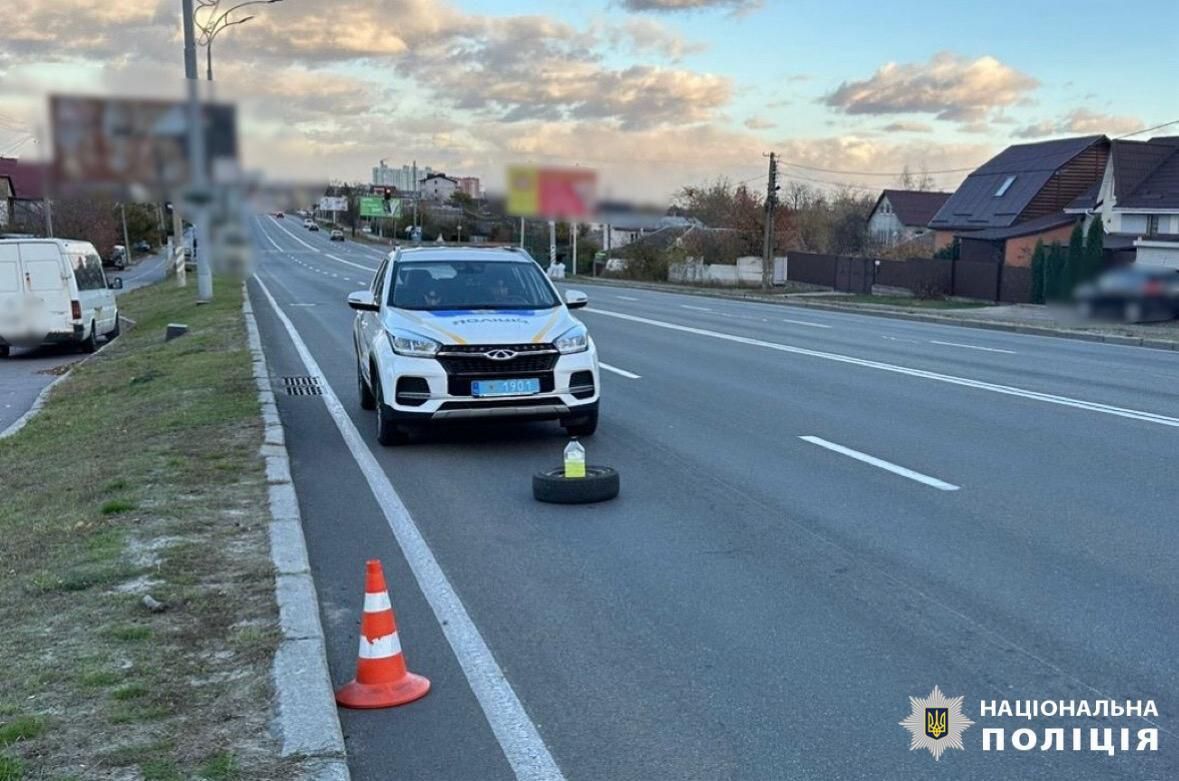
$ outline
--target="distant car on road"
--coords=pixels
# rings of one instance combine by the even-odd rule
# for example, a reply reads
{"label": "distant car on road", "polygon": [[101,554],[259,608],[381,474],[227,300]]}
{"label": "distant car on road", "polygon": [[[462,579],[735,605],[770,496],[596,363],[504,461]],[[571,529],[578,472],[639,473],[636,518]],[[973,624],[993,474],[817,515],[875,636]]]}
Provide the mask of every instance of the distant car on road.
{"label": "distant car on road", "polygon": [[345,237],[343,231],[338,229],[333,229],[330,234],[330,241],[344,241]]}
{"label": "distant car on road", "polygon": [[125,269],[128,263],[128,255],[125,245],[114,245],[107,264],[119,270]]}
{"label": "distant car on road", "polygon": [[303,226],[307,229],[311,231],[318,232],[320,229],[318,223],[311,219],[304,219]]}
{"label": "distant car on road", "polygon": [[277,211],[272,215],[277,219],[283,219],[285,218],[285,214],[281,211]]}
{"label": "distant car on road", "polygon": [[144,253],[150,252],[152,248],[150,243],[145,240],[140,240],[135,242],[133,246],[134,251]]}
{"label": "distant car on road", "polygon": [[1094,282],[1079,286],[1075,293],[1079,311],[1085,318],[1117,318],[1128,323],[1168,320],[1179,315],[1179,269],[1134,265],[1107,271]]}
{"label": "distant car on road", "polygon": [[571,436],[592,436],[598,424],[600,381],[596,348],[585,327],[570,311],[588,305],[585,294],[569,290],[563,298],[529,254],[520,248],[417,247],[394,250],[381,264],[369,289],[350,294],[348,304],[357,311],[353,327],[361,408],[377,411],[377,439],[386,445],[405,443],[414,428],[433,423],[472,419],[505,419],[558,420]]}
{"label": "distant car on road", "polygon": [[97,349],[98,338],[114,339],[119,333],[118,304],[111,290],[123,287],[120,279],[106,280],[101,259],[93,245],[87,242],[57,239],[0,239],[0,357],[7,357],[12,346],[32,347],[48,344],[73,343],[87,353]]}

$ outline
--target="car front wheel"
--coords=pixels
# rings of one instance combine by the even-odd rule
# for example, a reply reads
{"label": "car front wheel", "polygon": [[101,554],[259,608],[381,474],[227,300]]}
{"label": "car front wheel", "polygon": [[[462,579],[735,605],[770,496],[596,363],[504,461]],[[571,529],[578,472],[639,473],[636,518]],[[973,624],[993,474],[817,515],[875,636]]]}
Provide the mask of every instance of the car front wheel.
{"label": "car front wheel", "polygon": [[409,441],[408,433],[393,420],[392,409],[384,402],[378,372],[373,368],[371,382],[376,408],[377,430],[377,439],[380,444],[387,446],[393,446],[405,444]]}
{"label": "car front wheel", "polygon": [[598,424],[599,412],[596,407],[592,412],[562,421],[562,425],[566,432],[569,436],[584,437],[590,436],[594,434]]}
{"label": "car front wheel", "polygon": [[357,378],[359,402],[362,409],[371,411],[376,408],[376,399],[368,382],[365,380],[358,360],[357,365]]}

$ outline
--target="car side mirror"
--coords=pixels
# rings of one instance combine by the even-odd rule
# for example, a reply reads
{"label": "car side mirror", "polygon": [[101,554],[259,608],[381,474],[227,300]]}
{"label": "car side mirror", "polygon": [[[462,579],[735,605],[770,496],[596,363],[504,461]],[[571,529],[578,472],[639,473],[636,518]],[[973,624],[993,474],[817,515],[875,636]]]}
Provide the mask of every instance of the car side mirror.
{"label": "car side mirror", "polygon": [[119,290],[123,289],[124,285],[122,278],[115,277],[108,281],[108,289]]}
{"label": "car side mirror", "polygon": [[565,303],[569,309],[585,308],[588,304],[588,296],[583,292],[575,290],[569,290],[565,292]]}
{"label": "car side mirror", "polygon": [[353,309],[359,311],[379,311],[379,306],[370,290],[363,290],[351,293],[348,297],[348,305]]}

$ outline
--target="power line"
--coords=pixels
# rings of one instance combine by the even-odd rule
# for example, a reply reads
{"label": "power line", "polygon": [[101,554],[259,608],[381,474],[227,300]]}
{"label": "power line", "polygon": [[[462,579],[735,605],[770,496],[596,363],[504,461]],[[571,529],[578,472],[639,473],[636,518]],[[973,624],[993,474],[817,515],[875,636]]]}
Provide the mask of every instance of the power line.
{"label": "power line", "polygon": [[841,175],[864,176],[873,176],[892,177],[906,175],[930,175],[945,174],[969,172],[975,170],[978,166],[964,168],[929,171],[919,171],[915,173],[912,171],[886,172],[853,171],[822,168],[784,161],[779,161],[784,165],[805,170]]}
{"label": "power line", "polygon": [[870,189],[868,185],[862,184],[838,181],[833,181],[813,178],[791,173],[784,173],[785,178],[837,188],[859,190],[866,190]]}
{"label": "power line", "polygon": [[1148,132],[1172,125],[1179,124],[1179,120],[1173,120],[1168,122],[1128,133],[1115,137],[1115,139],[1120,139]]}

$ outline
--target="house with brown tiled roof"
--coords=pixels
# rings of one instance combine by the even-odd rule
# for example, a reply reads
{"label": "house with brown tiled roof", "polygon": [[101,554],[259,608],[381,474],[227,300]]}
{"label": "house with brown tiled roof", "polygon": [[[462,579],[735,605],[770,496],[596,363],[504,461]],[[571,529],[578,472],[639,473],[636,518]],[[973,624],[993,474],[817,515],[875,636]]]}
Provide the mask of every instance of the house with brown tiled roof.
{"label": "house with brown tiled roof", "polygon": [[1086,221],[1101,217],[1106,234],[1106,249],[1115,251],[1121,259],[1147,265],[1157,265],[1179,268],[1179,136],[1153,138],[1147,141],[1113,140],[1103,177],[1099,183],[1082,194],[1066,207],[1067,213],[1085,216]]}
{"label": "house with brown tiled roof", "polygon": [[881,193],[868,217],[868,231],[873,240],[885,247],[890,247],[909,241],[926,233],[930,221],[951,194],[944,192],[885,189]]}
{"label": "house with brown tiled roof", "polygon": [[1009,147],[969,175],[930,221],[930,228],[936,230],[935,247],[939,249],[959,240],[961,259],[998,262],[1010,266],[1029,266],[1036,241],[1066,241],[1078,217],[1063,210],[1103,178],[1111,141],[1102,134],[1015,145]]}

